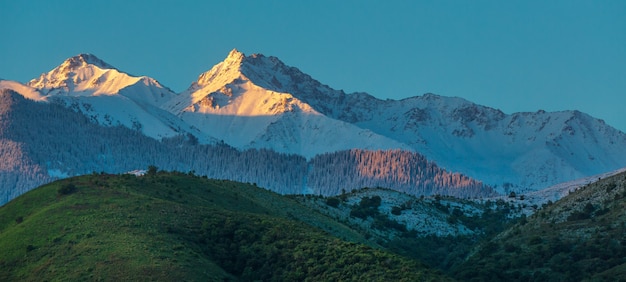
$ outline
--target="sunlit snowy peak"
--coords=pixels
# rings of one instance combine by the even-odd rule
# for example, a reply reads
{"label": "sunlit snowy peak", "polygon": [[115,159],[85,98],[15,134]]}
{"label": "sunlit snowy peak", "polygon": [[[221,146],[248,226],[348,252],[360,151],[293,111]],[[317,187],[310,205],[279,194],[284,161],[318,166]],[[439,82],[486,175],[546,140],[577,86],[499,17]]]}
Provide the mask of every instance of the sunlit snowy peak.
{"label": "sunlit snowy peak", "polygon": [[121,72],[109,64],[91,54],[80,54],[66,60],[60,65],[49,72],[41,74],[38,78],[34,79],[27,83],[28,86],[38,89],[46,96],[86,96],[109,95],[123,95],[138,102],[159,105],[172,98],[175,94],[155,80],[146,76],[137,77]]}
{"label": "sunlit snowy peak", "polygon": [[231,51],[225,59],[200,76],[188,89],[162,106],[194,127],[217,139],[239,148],[270,148],[280,152],[299,154],[308,157],[321,153],[357,148],[368,149],[402,149],[411,150],[408,146],[372,132],[322,114],[300,98],[302,92],[293,86],[306,87],[305,83],[299,84],[284,70],[290,70],[276,58],[257,55],[246,56],[235,49]]}

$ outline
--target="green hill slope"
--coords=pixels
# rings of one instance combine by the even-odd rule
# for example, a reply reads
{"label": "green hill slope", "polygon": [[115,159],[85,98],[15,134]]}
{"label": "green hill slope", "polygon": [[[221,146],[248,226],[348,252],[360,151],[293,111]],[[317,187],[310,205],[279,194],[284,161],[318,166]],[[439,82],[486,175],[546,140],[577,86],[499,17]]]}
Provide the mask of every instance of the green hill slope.
{"label": "green hill slope", "polygon": [[140,177],[129,175],[91,175],[58,181],[28,192],[0,208],[0,281],[109,280],[127,281],[132,280],[189,280],[193,281],[256,280],[270,281],[323,280],[404,280],[411,281],[448,279],[417,262],[400,257],[370,244],[359,234],[346,226],[301,205],[293,200],[248,184],[207,179],[184,174],[159,172]]}
{"label": "green hill slope", "polygon": [[626,281],[626,201],[626,173],[622,173],[588,185],[581,188],[555,203],[546,206],[526,220],[521,221],[479,248],[471,258],[455,271],[460,280],[497,281]]}

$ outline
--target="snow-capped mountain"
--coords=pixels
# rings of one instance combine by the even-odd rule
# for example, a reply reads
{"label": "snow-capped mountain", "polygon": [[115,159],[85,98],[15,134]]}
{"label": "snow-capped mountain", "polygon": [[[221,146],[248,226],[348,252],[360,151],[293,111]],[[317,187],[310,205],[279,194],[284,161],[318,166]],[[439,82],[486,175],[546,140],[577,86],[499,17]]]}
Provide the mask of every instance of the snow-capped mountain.
{"label": "snow-capped mountain", "polygon": [[277,58],[255,54],[248,57],[234,49],[226,59],[204,74],[187,90],[162,106],[200,129],[210,131],[213,136],[239,148],[262,147],[308,156],[337,150],[344,147],[378,149],[399,148],[417,151],[450,170],[458,171],[495,186],[500,192],[535,190],[566,181],[617,169],[626,165],[626,135],[599,120],[577,111],[520,113],[506,114],[496,109],[478,105],[460,98],[428,94],[400,100],[381,100],[365,93],[347,94],[324,85],[293,67],[287,66]]}
{"label": "snow-capped mountain", "polygon": [[80,54],[66,60],[60,65],[49,72],[41,74],[39,78],[31,80],[27,85],[40,90],[45,96],[85,96],[118,95],[123,96],[136,102],[142,104],[148,104],[157,106],[170,99],[176,94],[164,87],[154,79],[145,76],[139,77],[135,77],[119,71],[112,66],[93,55],[89,54]]}
{"label": "snow-capped mountain", "polygon": [[503,193],[509,188],[516,190],[536,190],[561,182],[617,169],[626,166],[626,135],[601,121],[578,111],[519,113],[508,115],[498,110],[478,105],[460,98],[445,97],[428,94],[398,101],[391,100],[377,101],[360,108],[356,112],[367,112],[371,115],[355,120],[355,124],[409,145],[414,149],[447,168],[458,171],[498,187]]}
{"label": "snow-capped mountain", "polygon": [[60,103],[83,113],[99,124],[109,126],[122,125],[140,131],[148,136],[159,139],[166,137],[171,137],[186,133],[192,133],[196,136],[208,142],[202,133],[190,127],[168,112],[160,109],[161,105],[177,95],[168,88],[163,86],[155,79],[144,76],[136,77],[120,71],[92,54],[80,54],[66,60],[60,65],[47,73],[43,73],[39,77],[28,82],[26,86],[38,91],[44,100]]}
{"label": "snow-capped mountain", "polygon": [[[269,148],[279,152],[298,154],[310,158],[321,153],[357,148],[364,149],[411,149],[406,145],[352,124],[324,115],[295,96],[294,92],[286,92],[291,88],[268,88],[263,77],[268,74],[267,64],[264,57],[257,55],[245,57],[243,53],[233,49],[225,60],[201,75],[187,90],[162,106],[178,116],[187,123],[213,137],[238,148]],[[291,83],[288,78],[273,76],[268,80],[276,85]]]}
{"label": "snow-capped mountain", "polygon": [[400,100],[382,100],[365,93],[347,94],[319,82],[294,67],[287,66],[277,58],[256,54],[248,56],[233,49],[225,59],[203,74],[186,90],[178,95],[149,77],[135,77],[121,71],[92,55],[82,54],[68,59],[59,66],[24,85],[10,81],[0,81],[0,88],[10,89],[32,100],[59,103],[84,114],[98,124],[107,126],[122,125],[159,140],[163,138],[183,135],[196,137],[200,144],[226,143],[239,149],[266,148],[279,152],[300,155],[310,159],[319,154],[352,149],[387,150],[396,149],[418,152],[450,171],[459,172],[494,186],[499,192],[537,190],[562,182],[626,167],[626,135],[601,121],[578,111],[518,113],[509,114],[459,98],[427,94]]}

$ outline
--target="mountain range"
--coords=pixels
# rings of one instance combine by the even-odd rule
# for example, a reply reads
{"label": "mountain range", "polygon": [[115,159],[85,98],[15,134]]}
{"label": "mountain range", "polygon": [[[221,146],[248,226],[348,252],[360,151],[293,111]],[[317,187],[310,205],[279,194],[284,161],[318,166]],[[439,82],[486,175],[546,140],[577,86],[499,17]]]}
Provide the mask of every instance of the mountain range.
{"label": "mountain range", "polygon": [[[228,145],[240,152],[270,150],[285,158],[299,158],[296,173],[280,177],[291,179],[280,182],[257,171],[255,177],[240,177],[234,180],[256,182],[281,193],[322,193],[319,187],[312,187],[310,175],[332,170],[333,180],[319,183],[332,184],[323,194],[335,194],[342,189],[362,188],[353,185],[393,185],[404,182],[405,189],[421,184],[434,182],[454,188],[471,186],[473,193],[459,193],[465,196],[487,195],[489,188],[501,193],[535,191],[558,183],[626,167],[626,135],[600,120],[578,111],[547,112],[543,111],[509,114],[459,98],[427,94],[399,100],[382,100],[365,93],[345,93],[325,85],[274,57],[257,54],[247,56],[233,49],[224,60],[202,74],[183,93],[175,93],[152,78],[131,75],[119,70],[91,54],[81,54],[68,59],[52,70],[24,84],[0,79],[0,89],[4,89],[4,98],[22,106],[20,124],[14,123],[15,109],[5,105],[0,124],[0,136],[6,161],[2,169],[4,190],[16,183],[25,182],[17,193],[5,193],[7,200],[48,180],[87,172],[91,169],[118,172],[146,167],[141,161],[122,160],[124,153],[114,158],[111,142],[135,143],[128,148],[145,152],[140,155],[126,154],[130,158],[141,158],[165,168],[196,171],[209,176],[207,163],[220,162],[183,147]],[[31,143],[41,137],[41,132],[15,133],[30,127],[41,131],[42,122],[28,117],[37,115],[31,108],[56,107],[51,115],[62,116],[70,120],[55,120],[66,127],[79,118],[63,111],[69,109],[85,117],[90,125],[81,122],[83,127],[98,126],[89,132],[108,132],[110,140],[94,148],[87,144],[57,148],[72,156],[59,160],[43,154],[44,142],[36,150]],[[432,167],[445,168],[449,176],[437,180],[415,179],[412,169],[400,170],[407,175],[397,177],[399,168],[415,167],[405,156],[413,160],[426,157],[421,163],[437,163]],[[165,161],[145,154],[165,154],[173,149],[185,151],[186,157],[162,157]],[[369,177],[368,181],[342,182],[341,178],[356,173],[361,177]],[[352,168],[344,167],[344,173],[336,171],[337,158],[350,161]],[[49,127],[46,140],[62,138]],[[433,187],[413,192],[426,194],[443,189]],[[325,169],[311,171],[323,156]],[[401,153],[377,155],[369,152],[378,150]],[[132,135],[143,141],[131,141],[118,134]],[[80,157],[75,151],[98,150]],[[232,179],[237,172],[231,170],[230,175],[211,175]],[[134,132],[128,134],[120,126]]]}

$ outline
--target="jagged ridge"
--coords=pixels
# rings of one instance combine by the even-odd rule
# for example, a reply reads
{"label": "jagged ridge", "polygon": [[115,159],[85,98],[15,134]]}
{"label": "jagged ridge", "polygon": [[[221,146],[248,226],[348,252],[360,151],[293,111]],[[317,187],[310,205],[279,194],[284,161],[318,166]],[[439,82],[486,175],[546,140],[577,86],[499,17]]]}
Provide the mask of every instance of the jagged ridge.
{"label": "jagged ridge", "polygon": [[[202,144],[213,144],[221,140],[239,149],[268,148],[279,152],[297,154],[310,158],[314,155],[356,148],[375,150],[399,149],[419,152],[449,170],[457,171],[495,186],[500,192],[536,190],[561,182],[626,167],[626,135],[596,119],[576,111],[548,113],[544,112],[506,114],[496,109],[477,105],[461,98],[445,97],[430,94],[399,100],[381,100],[365,93],[347,94],[324,85],[293,67],[288,66],[277,58],[256,54],[248,56],[234,49],[225,60],[204,73],[184,93],[163,95],[163,87],[156,85],[158,92],[148,83],[140,83],[102,95],[104,86],[84,86],[104,72],[129,76],[112,68],[105,70],[109,65],[92,56],[82,55],[69,59],[59,67],[29,84],[46,93],[42,99],[66,95],[81,96],[62,100],[65,105],[92,117],[95,122],[106,125],[123,125],[158,139],[183,134],[194,136]],[[153,94],[156,99],[150,103],[141,100]],[[113,96],[121,99],[107,100],[96,96]],[[72,72],[79,75],[66,75]]]}

